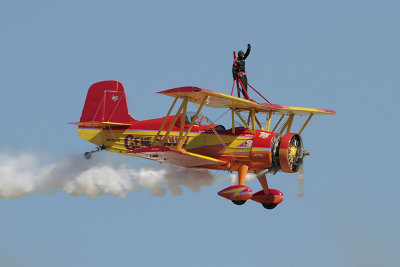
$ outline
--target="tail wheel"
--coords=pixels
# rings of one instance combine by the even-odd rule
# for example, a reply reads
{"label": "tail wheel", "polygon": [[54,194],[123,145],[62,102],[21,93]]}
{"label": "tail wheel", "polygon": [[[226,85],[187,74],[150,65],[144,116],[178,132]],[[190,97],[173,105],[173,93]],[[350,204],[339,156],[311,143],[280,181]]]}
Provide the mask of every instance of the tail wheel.
{"label": "tail wheel", "polygon": [[276,203],[262,203],[262,205],[265,209],[269,209],[270,210],[275,208],[278,204]]}
{"label": "tail wheel", "polygon": [[92,153],[90,152],[85,152],[84,154],[84,158],[88,160],[91,159],[92,155]]}

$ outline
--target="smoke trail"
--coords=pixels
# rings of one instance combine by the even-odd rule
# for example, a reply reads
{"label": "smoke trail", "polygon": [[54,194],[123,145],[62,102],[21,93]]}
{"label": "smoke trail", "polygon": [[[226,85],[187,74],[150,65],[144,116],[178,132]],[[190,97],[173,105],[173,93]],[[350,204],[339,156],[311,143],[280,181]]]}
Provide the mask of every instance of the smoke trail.
{"label": "smoke trail", "polygon": [[[249,173],[246,175],[245,182],[251,182],[255,180],[257,178],[255,174],[251,173]],[[233,184],[237,184],[238,182],[238,176],[235,174],[230,174],[229,177],[229,181]]]}
{"label": "smoke trail", "polygon": [[207,170],[188,169],[174,166],[144,167],[138,170],[131,168],[125,164],[120,164],[114,167],[111,162],[95,158],[89,161],[83,159],[81,155],[67,157],[56,162],[44,164],[42,159],[38,154],[26,152],[16,155],[10,155],[4,152],[0,152],[0,197],[9,198],[15,198],[40,192],[45,192],[50,193],[59,189],[73,196],[86,195],[92,199],[104,194],[111,194],[115,196],[126,197],[127,192],[135,192],[143,188],[149,189],[153,196],[164,196],[166,192],[165,186],[174,195],[178,195],[182,194],[182,190],[181,186],[185,186],[193,191],[198,192],[202,186],[210,186],[214,179],[211,173]]}

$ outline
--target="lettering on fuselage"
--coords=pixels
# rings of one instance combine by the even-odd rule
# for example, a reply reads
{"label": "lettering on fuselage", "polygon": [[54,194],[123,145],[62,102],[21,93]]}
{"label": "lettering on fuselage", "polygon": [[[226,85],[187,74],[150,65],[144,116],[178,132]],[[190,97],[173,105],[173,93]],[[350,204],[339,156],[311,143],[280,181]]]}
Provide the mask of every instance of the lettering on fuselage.
{"label": "lettering on fuselage", "polygon": [[270,135],[270,133],[264,132],[260,132],[260,133],[259,137],[262,138],[267,139]]}
{"label": "lettering on fuselage", "polygon": [[121,139],[109,138],[107,138],[107,142],[121,142]]}
{"label": "lettering on fuselage", "polygon": [[[151,146],[152,137],[144,137],[129,135],[128,134],[125,138],[124,143],[127,150],[134,150],[140,148],[148,147]],[[167,138],[164,144],[164,146],[177,146],[178,144],[178,137],[177,137],[172,136]],[[164,136],[160,136],[157,138],[157,142],[161,142]],[[183,147],[187,145],[189,137],[187,137],[184,142]]]}

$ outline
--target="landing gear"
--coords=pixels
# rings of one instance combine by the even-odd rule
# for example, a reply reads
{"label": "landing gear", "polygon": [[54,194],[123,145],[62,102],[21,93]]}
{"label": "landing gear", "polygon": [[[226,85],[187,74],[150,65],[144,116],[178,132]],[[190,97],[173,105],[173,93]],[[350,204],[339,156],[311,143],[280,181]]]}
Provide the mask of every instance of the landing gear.
{"label": "landing gear", "polygon": [[218,192],[218,195],[230,200],[236,205],[243,205],[247,200],[251,199],[253,194],[252,190],[248,187],[244,185],[245,177],[247,173],[248,169],[248,165],[243,165],[238,168],[238,184],[236,185],[230,186]]}
{"label": "landing gear", "polygon": [[232,200],[232,202],[236,205],[241,205],[245,204],[247,200]]}
{"label": "landing gear", "polygon": [[278,204],[276,203],[262,203],[262,205],[265,209],[269,209],[270,210],[275,208]]}
{"label": "landing gear", "polygon": [[266,209],[270,210],[276,208],[278,204],[282,202],[284,198],[283,193],[276,189],[270,188],[269,187],[267,182],[266,173],[274,173],[277,171],[274,169],[267,169],[262,171],[257,174],[258,181],[259,181],[263,189],[255,193],[254,194],[250,188],[244,185],[246,175],[249,167],[247,165],[243,165],[238,168],[238,184],[226,188],[218,192],[218,195],[230,200],[236,205],[242,205],[246,203],[246,201],[250,199],[261,204]]}
{"label": "landing gear", "polygon": [[97,147],[93,150],[89,152],[85,152],[83,156],[84,156],[84,158],[88,160],[91,159],[93,153],[99,152],[105,149],[105,147],[103,143],[102,145],[101,145]]}

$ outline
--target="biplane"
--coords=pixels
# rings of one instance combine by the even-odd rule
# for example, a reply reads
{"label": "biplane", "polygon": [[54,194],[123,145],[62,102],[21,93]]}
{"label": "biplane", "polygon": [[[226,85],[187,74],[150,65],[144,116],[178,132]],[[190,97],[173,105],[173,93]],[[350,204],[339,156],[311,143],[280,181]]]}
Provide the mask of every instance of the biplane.
{"label": "biplane", "polygon": [[[336,111],[329,110],[288,106],[266,103],[260,103],[221,93],[190,86],[157,92],[173,98],[172,104],[165,117],[146,120],[136,120],[129,114],[124,87],[119,81],[103,81],[94,84],[89,88],[80,121],[71,124],[78,125],[78,132],[81,138],[97,145],[97,149],[83,154],[88,160],[94,152],[103,150],[175,165],[190,168],[198,168],[238,172],[238,183],[222,190],[217,193],[237,205],[242,205],[248,200],[259,202],[267,209],[273,209],[283,201],[284,196],[280,190],[269,188],[266,176],[269,172],[273,174],[278,172],[293,173],[299,172],[299,180],[303,179],[302,169],[303,158],[310,153],[304,149],[301,134],[314,115],[333,115]],[[229,128],[211,122],[202,112],[204,106],[217,109],[226,109],[233,125]],[[246,173],[255,173],[263,189],[255,193],[245,184]],[[295,116],[309,116],[297,133],[291,129]],[[193,103],[197,108],[196,112],[189,113],[188,103]],[[274,115],[281,116],[272,128],[271,120]],[[262,124],[258,117],[265,114],[267,123]],[[242,124],[236,123],[238,118]],[[302,190],[300,182],[300,194]]]}

